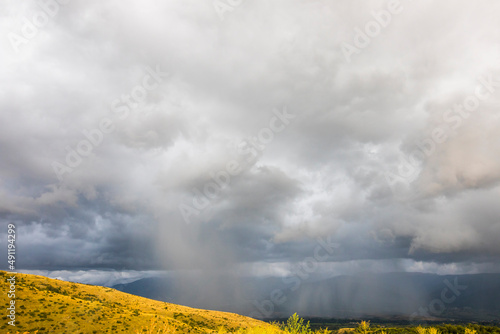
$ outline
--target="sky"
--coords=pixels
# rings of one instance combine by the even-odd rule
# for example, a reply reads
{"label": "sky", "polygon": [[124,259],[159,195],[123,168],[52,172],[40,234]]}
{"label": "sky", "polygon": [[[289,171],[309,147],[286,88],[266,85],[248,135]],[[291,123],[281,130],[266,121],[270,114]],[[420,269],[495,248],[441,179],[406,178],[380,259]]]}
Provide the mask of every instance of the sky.
{"label": "sky", "polygon": [[16,267],[20,270],[104,285],[177,271],[214,272],[230,275],[289,275],[300,265],[330,276],[366,272],[416,271],[442,274],[500,272],[500,115],[500,25],[497,15],[500,4],[494,1],[425,1],[230,0],[200,1],[119,0],[101,1],[56,0],[23,1],[5,0],[0,5],[0,245],[6,250],[8,223],[16,226]]}

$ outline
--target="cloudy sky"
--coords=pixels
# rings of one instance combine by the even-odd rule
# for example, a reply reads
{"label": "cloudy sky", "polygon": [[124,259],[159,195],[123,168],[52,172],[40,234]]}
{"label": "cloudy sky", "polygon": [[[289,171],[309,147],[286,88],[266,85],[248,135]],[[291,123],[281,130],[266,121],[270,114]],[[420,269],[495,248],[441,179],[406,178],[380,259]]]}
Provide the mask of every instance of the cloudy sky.
{"label": "cloudy sky", "polygon": [[366,271],[419,271],[439,273],[500,272],[500,113],[500,24],[497,16],[500,6],[496,1],[337,1],[317,0],[117,1],[6,1],[0,3],[0,51],[0,195],[1,249],[6,248],[8,222],[17,225],[17,268],[109,285],[109,274],[122,281],[166,271],[195,270],[261,275],[288,275],[295,264],[307,262],[320,244],[335,244],[335,251],[318,261],[317,270],[333,275]]}

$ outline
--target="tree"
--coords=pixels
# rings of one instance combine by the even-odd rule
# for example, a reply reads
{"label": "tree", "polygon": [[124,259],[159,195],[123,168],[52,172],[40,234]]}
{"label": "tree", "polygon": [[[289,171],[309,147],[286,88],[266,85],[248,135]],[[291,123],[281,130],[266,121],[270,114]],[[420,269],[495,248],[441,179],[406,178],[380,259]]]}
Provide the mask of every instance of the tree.
{"label": "tree", "polygon": [[282,329],[286,332],[292,334],[307,334],[312,333],[311,329],[310,328],[310,324],[308,321],[305,325],[304,323],[304,319],[300,318],[297,314],[298,313],[294,313],[287,321],[286,325],[284,325]]}
{"label": "tree", "polygon": [[358,324],[357,331],[362,334],[367,334],[369,333],[370,321],[362,321]]}

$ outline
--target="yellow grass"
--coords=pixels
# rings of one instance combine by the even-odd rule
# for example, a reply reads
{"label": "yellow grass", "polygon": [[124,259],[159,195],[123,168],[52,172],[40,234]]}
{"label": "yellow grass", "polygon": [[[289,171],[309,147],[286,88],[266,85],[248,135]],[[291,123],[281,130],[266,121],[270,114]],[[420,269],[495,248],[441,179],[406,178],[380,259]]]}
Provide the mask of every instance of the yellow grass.
{"label": "yellow grass", "polygon": [[[16,274],[16,328],[7,324],[7,316],[2,316],[3,320],[0,324],[0,333],[33,333],[84,334],[146,333],[150,334],[183,333],[217,333],[221,327],[228,332],[236,332],[239,328],[246,329],[260,327],[266,328],[271,326],[264,322],[232,313],[203,310],[148,299],[128,294],[112,289],[104,287],[74,283],[51,279],[41,276],[22,274]],[[0,301],[0,308],[7,307],[9,302],[7,294],[1,294]],[[7,273],[0,270],[0,280],[5,282]]]}
{"label": "yellow grass", "polygon": [[[119,334],[123,333],[142,334],[164,334],[179,333],[266,334],[310,333],[309,324],[304,322],[296,314],[284,325],[271,324],[232,313],[203,310],[148,299],[124,293],[113,289],[97,286],[67,282],[34,275],[16,274],[16,327],[8,326],[8,317],[4,315],[0,324],[0,333],[15,334],[42,334],[46,333],[67,334]],[[356,329],[352,328],[338,329],[337,334],[359,333],[366,334],[371,333],[369,321],[361,321]],[[417,334],[439,334],[438,329],[431,327],[416,327]],[[5,293],[0,296],[0,308],[7,308],[10,300]],[[5,283],[8,273],[0,270],[0,280]],[[476,330],[466,329],[464,334],[476,334]],[[321,330],[314,333],[331,333],[327,330]]]}

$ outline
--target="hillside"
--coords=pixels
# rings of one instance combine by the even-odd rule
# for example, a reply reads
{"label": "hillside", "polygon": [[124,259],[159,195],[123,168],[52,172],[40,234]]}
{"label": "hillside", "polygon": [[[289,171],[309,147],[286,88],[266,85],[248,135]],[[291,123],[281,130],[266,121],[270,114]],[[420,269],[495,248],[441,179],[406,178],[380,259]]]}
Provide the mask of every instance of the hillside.
{"label": "hillside", "polygon": [[[263,322],[236,314],[223,312],[197,309],[149,299],[121,292],[114,289],[97,286],[67,282],[34,275],[16,274],[16,328],[7,324],[8,320],[4,311],[0,328],[1,333],[21,331],[33,332],[39,330],[38,334],[47,333],[75,334],[84,333],[134,333],[142,327],[148,327],[154,320],[160,328],[163,324],[167,324],[171,327],[177,327],[177,332],[192,333],[205,333],[216,332],[222,327],[228,331],[234,331],[239,328],[265,327],[270,325]],[[6,310],[9,300],[6,293],[1,293],[0,305],[2,309]],[[8,291],[6,281],[8,272],[0,271],[0,278],[3,283],[2,291]]]}

